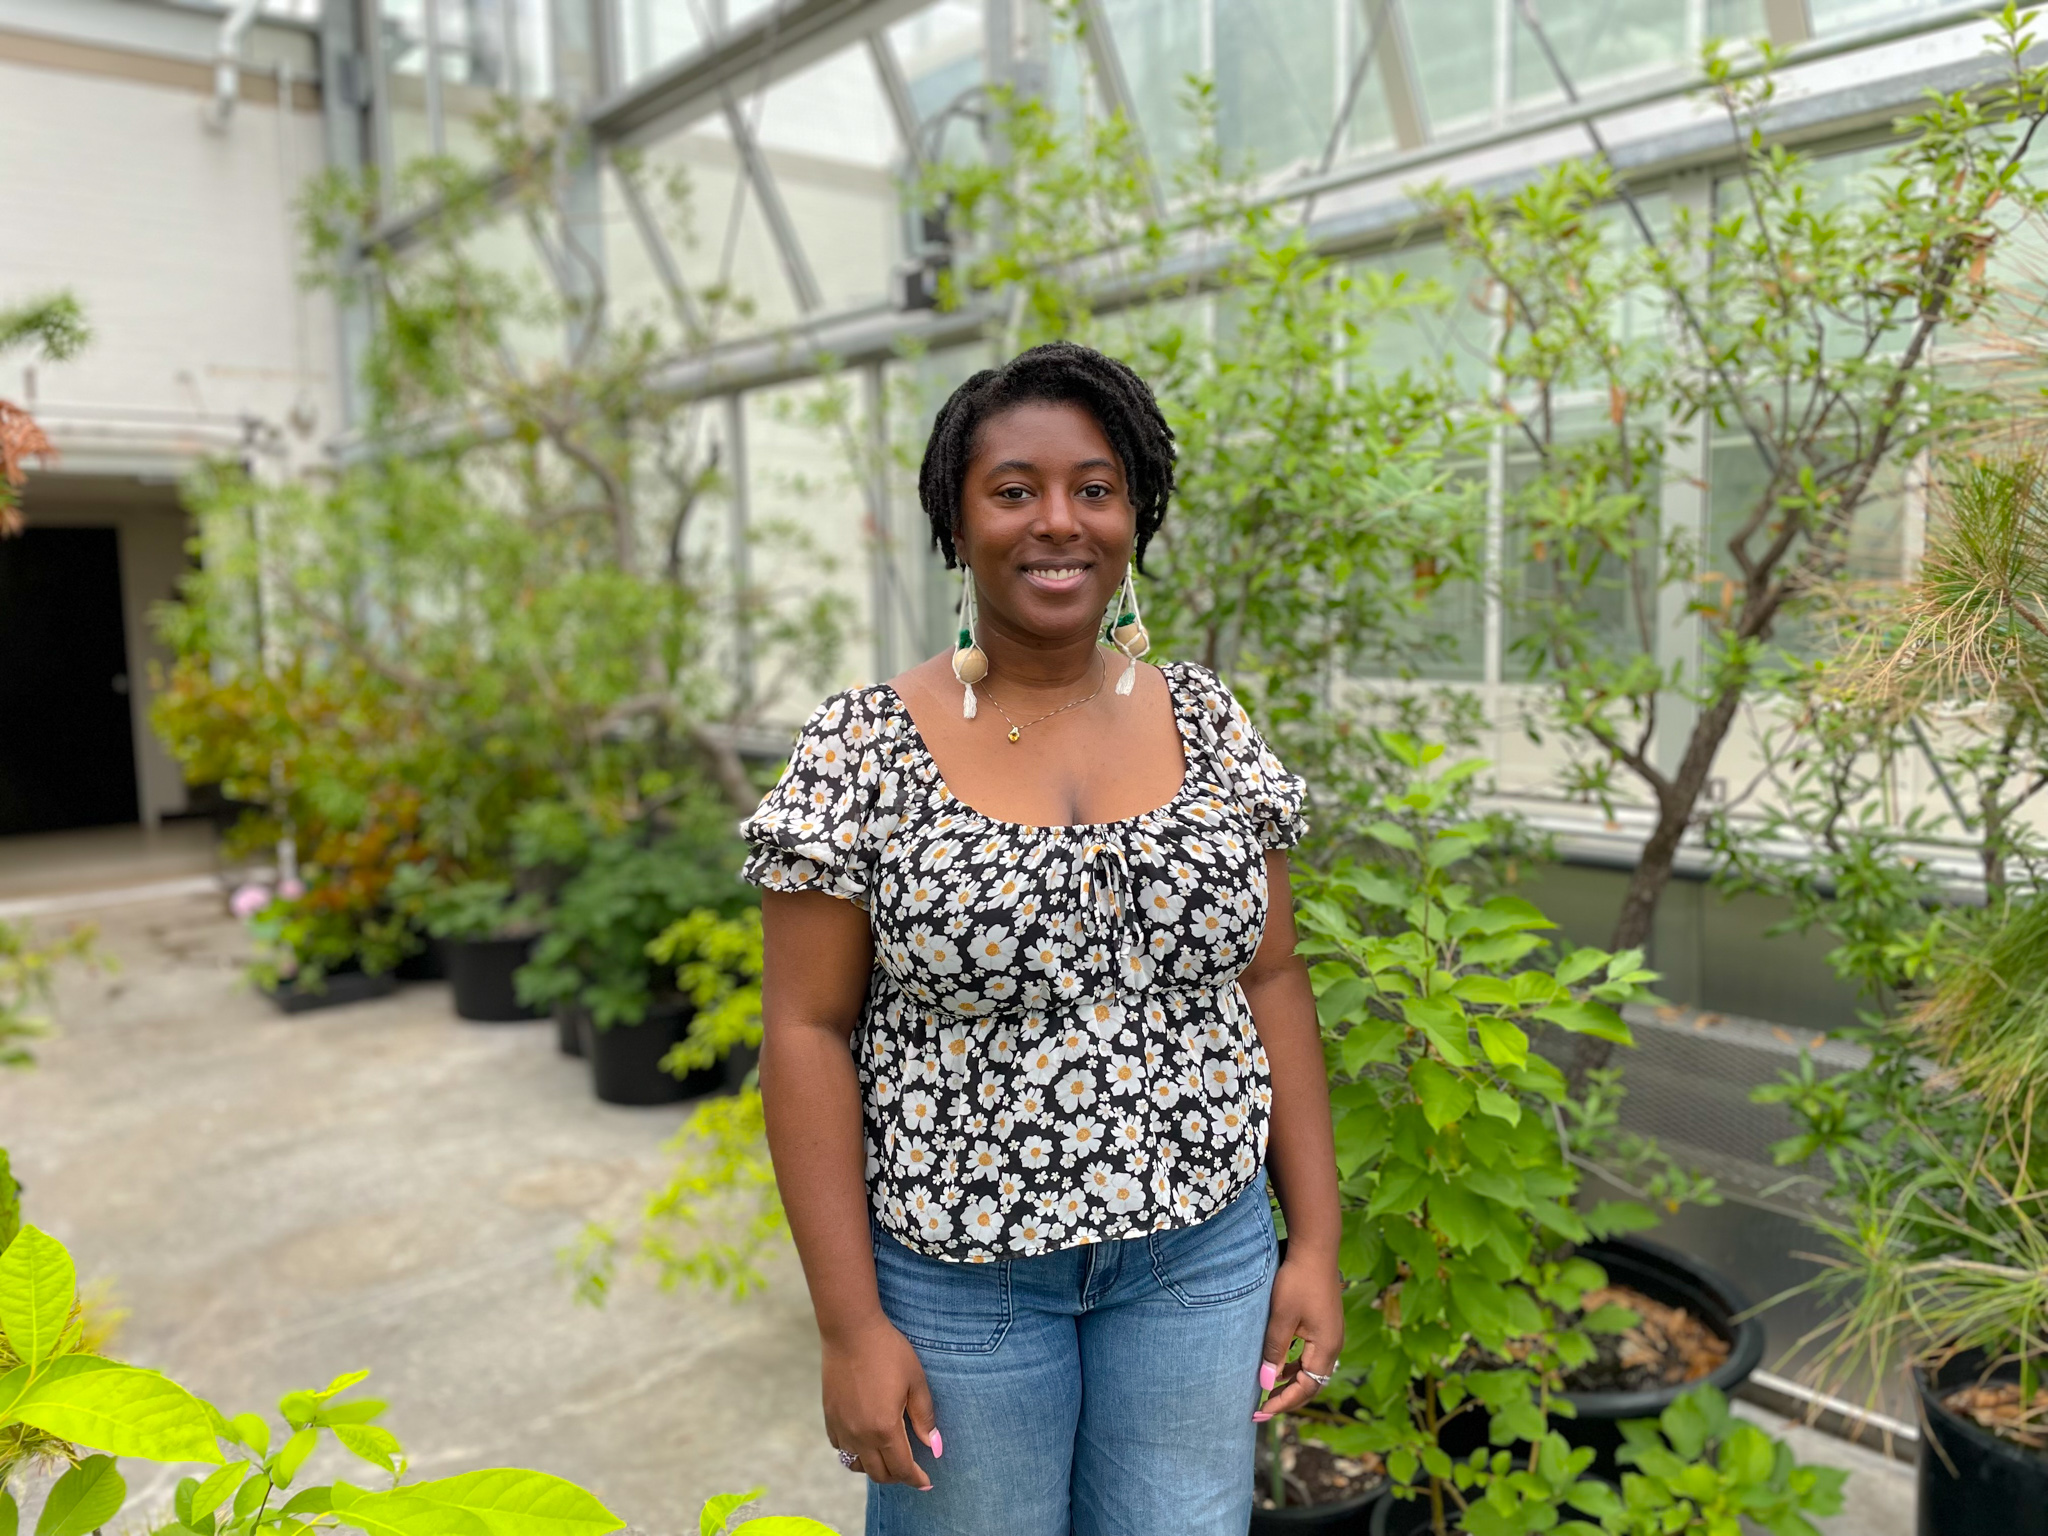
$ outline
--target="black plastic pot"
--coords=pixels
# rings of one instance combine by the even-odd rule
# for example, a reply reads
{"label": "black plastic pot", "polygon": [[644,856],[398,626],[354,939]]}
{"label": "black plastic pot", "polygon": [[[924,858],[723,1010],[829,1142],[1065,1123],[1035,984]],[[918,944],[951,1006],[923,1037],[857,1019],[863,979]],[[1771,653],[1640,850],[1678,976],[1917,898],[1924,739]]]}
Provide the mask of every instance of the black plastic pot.
{"label": "black plastic pot", "polygon": [[353,966],[328,972],[319,990],[303,987],[296,979],[287,979],[276,986],[263,988],[265,994],[281,1012],[290,1015],[360,1002],[389,995],[396,991],[396,979],[390,974],[370,975]]}
{"label": "black plastic pot", "polygon": [[693,1071],[680,1080],[661,1070],[659,1063],[686,1030],[694,1010],[688,1003],[657,1004],[641,1023],[600,1027],[585,1017],[583,1033],[584,1052],[591,1062],[593,1088],[600,1101],[621,1105],[640,1106],[671,1103],[717,1091],[726,1083],[722,1067]]}
{"label": "black plastic pot", "polygon": [[[1955,1357],[1935,1372],[1914,1371],[1924,1434],[1918,1461],[1917,1536],[2048,1536],[2048,1455],[2013,1444],[1946,1408],[1939,1400],[1945,1393],[1984,1377],[1983,1353],[1972,1351]],[[2018,1368],[2016,1362],[1989,1372],[1992,1380],[2018,1381]]]}
{"label": "black plastic pot", "polygon": [[1253,1509],[1248,1536],[1366,1536],[1375,1529],[1375,1512],[1388,1497],[1383,1489],[1330,1504],[1285,1507],[1267,1510]]}
{"label": "black plastic pot", "polygon": [[[1734,1285],[1687,1256],[1653,1242],[1631,1238],[1584,1244],[1577,1252],[1603,1266],[1610,1284],[1627,1287],[1665,1305],[1685,1308],[1729,1343],[1728,1357],[1704,1380],[1729,1395],[1760,1366],[1767,1338],[1763,1323],[1754,1316],[1737,1321],[1750,1304]],[[1549,1426],[1573,1446],[1591,1448],[1596,1454],[1588,1475],[1618,1482],[1622,1469],[1617,1456],[1624,1443],[1620,1427],[1622,1421],[1654,1418],[1697,1382],[1639,1391],[1568,1392],[1561,1394],[1577,1408],[1575,1417],[1553,1416]],[[1457,1460],[1486,1443],[1486,1420],[1474,1412],[1454,1418],[1438,1441]]]}
{"label": "black plastic pot", "polygon": [[584,1033],[587,1027],[587,1011],[575,1004],[557,1003],[552,1011],[557,1030],[557,1041],[560,1052],[565,1055],[580,1058],[585,1055]]}
{"label": "black plastic pot", "polygon": [[401,960],[392,973],[397,980],[408,982],[436,982],[446,980],[448,975],[443,941],[425,937],[423,947]]}
{"label": "black plastic pot", "polygon": [[455,1013],[466,1020],[485,1022],[508,1022],[530,1020],[544,1016],[542,1012],[519,1002],[512,976],[528,959],[533,942],[532,936],[509,938],[465,938],[443,941],[447,967],[452,984]]}

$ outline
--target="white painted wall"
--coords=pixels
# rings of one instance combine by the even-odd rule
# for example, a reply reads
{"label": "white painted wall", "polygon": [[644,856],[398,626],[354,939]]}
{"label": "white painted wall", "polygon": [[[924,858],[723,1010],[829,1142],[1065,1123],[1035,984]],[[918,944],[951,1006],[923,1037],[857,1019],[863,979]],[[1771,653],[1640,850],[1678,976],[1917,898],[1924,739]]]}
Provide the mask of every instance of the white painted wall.
{"label": "white painted wall", "polygon": [[176,768],[147,732],[148,606],[170,596],[183,561],[184,519],[167,505],[166,487],[205,458],[263,441],[268,472],[281,473],[318,458],[321,442],[342,427],[335,313],[328,299],[301,288],[293,204],[327,153],[320,111],[249,99],[252,88],[273,83],[281,61],[302,84],[317,75],[310,32],[261,26],[249,36],[243,98],[225,132],[205,124],[219,12],[142,0],[0,0],[0,266],[0,306],[66,288],[81,300],[96,336],[83,356],[65,365],[37,364],[18,352],[0,360],[0,396],[30,405],[60,449],[60,463],[32,475],[25,508],[47,507],[49,522],[87,522],[119,528],[138,742],[138,787],[146,821],[185,805]]}

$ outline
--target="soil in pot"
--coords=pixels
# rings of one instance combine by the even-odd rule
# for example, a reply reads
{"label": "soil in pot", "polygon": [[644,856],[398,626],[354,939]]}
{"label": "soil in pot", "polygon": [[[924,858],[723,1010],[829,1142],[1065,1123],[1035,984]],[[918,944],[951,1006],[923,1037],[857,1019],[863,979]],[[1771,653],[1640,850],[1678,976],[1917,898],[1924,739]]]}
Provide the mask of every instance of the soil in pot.
{"label": "soil in pot", "polygon": [[725,1085],[722,1067],[693,1071],[680,1080],[661,1069],[660,1062],[686,1031],[693,1011],[688,1003],[656,1004],[641,1023],[599,1027],[588,1021],[582,1035],[585,1052],[591,1062],[593,1087],[597,1097],[606,1103],[639,1106],[669,1103],[717,1091]]}
{"label": "soil in pot", "polygon": [[[1619,1481],[1622,1421],[1656,1417],[1690,1386],[1704,1380],[1729,1394],[1760,1365],[1766,1332],[1757,1317],[1742,1317],[1749,1303],[1733,1285],[1680,1253],[1638,1238],[1587,1244],[1578,1251],[1607,1270],[1609,1289],[1588,1295],[1590,1305],[1603,1295],[1639,1311],[1640,1322],[1622,1335],[1593,1336],[1600,1354],[1566,1382],[1564,1394],[1577,1409],[1575,1417],[1553,1416],[1550,1426],[1574,1446],[1594,1449],[1596,1458],[1587,1475]],[[1438,1439],[1446,1451],[1459,1458],[1486,1442],[1486,1420],[1475,1412],[1456,1415]]]}
{"label": "soil in pot", "polygon": [[389,974],[369,975],[352,965],[326,973],[321,986],[316,989],[289,978],[272,987],[262,989],[280,1011],[289,1015],[360,1002],[389,995],[396,991],[396,980]]}
{"label": "soil in pot", "polygon": [[1924,1436],[1918,1462],[1917,1536],[1975,1536],[1996,1531],[2001,1536],[2048,1536],[2048,1454],[2038,1447],[2048,1442],[2048,1393],[2037,1393],[2032,1404],[2021,1406],[2017,1363],[2008,1363],[1986,1374],[1983,1354],[1974,1351],[1957,1356],[1937,1369],[1915,1371]]}
{"label": "soil in pot", "polygon": [[454,1007],[459,1017],[477,1022],[514,1022],[544,1017],[543,1012],[519,1002],[512,975],[527,961],[533,942],[532,936],[452,939],[443,943],[452,987]]}
{"label": "soil in pot", "polygon": [[1294,1420],[1281,1418],[1278,1448],[1285,1485],[1286,1504],[1276,1507],[1273,1502],[1273,1457],[1276,1439],[1269,1425],[1260,1427],[1255,1452],[1254,1508],[1249,1536],[1306,1536],[1310,1533],[1326,1533],[1330,1536],[1366,1536],[1372,1510],[1388,1484],[1378,1457],[1340,1458],[1325,1447],[1298,1439]]}

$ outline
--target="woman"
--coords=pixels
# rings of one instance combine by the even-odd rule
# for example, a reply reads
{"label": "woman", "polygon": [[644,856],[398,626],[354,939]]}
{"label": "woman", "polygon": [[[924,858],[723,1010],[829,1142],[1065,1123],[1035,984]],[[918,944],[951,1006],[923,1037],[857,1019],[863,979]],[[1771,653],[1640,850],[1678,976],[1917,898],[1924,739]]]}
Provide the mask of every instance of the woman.
{"label": "woman", "polygon": [[[1310,1400],[1334,1370],[1342,1333],[1337,1187],[1323,1059],[1308,975],[1295,950],[1284,850],[1302,835],[1303,782],[1285,772],[1216,677],[1193,664],[1147,666],[1132,577],[1173,490],[1173,439],[1148,388],[1124,364],[1073,344],[1051,344],[967,380],[939,413],[920,473],[920,496],[947,564],[964,566],[960,646],[881,685],[830,698],[808,722],[784,778],[746,825],[766,929],[761,1075],[773,1161],[822,1332],[825,1427],[845,1466],[869,1477],[868,1536],[1243,1536],[1250,1515],[1255,1424]],[[1289,1247],[1278,1267],[1265,1175],[1282,1203]]]}

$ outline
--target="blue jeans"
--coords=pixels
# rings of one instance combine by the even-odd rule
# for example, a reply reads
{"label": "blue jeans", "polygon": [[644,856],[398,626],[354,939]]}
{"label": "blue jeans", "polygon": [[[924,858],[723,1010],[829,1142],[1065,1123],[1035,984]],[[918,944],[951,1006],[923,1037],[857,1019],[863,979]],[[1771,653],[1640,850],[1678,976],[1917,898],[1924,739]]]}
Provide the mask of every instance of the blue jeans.
{"label": "blue jeans", "polygon": [[1275,1234],[1263,1179],[1223,1210],[1196,1227],[989,1264],[948,1263],[918,1254],[876,1229],[876,1266],[883,1311],[917,1350],[928,1380],[945,1452],[940,1460],[911,1440],[934,1490],[870,1484],[866,1536],[1244,1536],[1250,1517],[1258,1374],[1276,1256]]}

